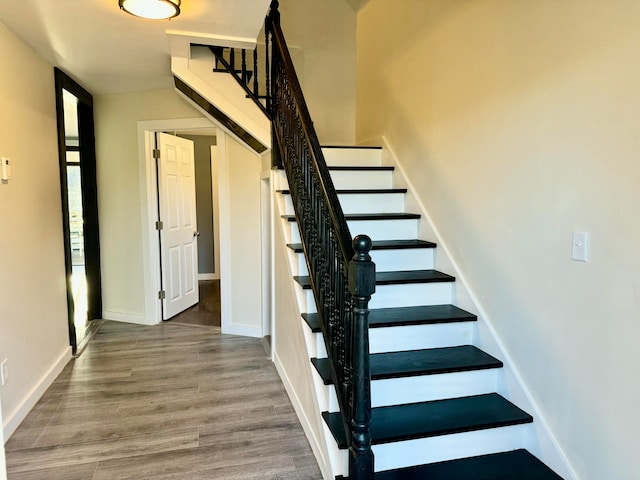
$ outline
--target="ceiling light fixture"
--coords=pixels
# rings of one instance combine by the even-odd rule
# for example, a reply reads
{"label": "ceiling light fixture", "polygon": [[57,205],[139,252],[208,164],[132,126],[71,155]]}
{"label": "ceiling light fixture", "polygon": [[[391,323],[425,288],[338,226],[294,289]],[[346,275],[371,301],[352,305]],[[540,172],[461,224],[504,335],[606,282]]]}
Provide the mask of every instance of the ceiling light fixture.
{"label": "ceiling light fixture", "polygon": [[119,0],[119,5],[121,9],[128,13],[138,17],[150,19],[169,19],[178,16],[180,13],[180,8],[181,0]]}

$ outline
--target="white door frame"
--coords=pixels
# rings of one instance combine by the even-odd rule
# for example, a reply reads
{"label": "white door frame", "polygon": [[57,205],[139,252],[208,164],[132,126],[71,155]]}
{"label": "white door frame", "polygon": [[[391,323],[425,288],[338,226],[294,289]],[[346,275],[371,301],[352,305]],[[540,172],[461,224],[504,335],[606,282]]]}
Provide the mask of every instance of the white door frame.
{"label": "white door frame", "polygon": [[[272,212],[271,171],[264,171],[261,176],[261,224],[262,248],[262,337],[271,336],[273,331],[272,324],[273,297],[272,286],[273,285],[272,276]],[[272,357],[273,349],[271,348],[270,356]]]}
{"label": "white door frame", "polygon": [[[140,194],[141,224],[143,259],[143,271],[145,303],[145,324],[152,325],[162,322],[161,304],[158,298],[161,283],[160,270],[160,250],[157,232],[155,228],[155,219],[157,219],[157,183],[155,163],[153,156],[153,150],[155,146],[155,132],[162,131],[172,131],[208,128],[217,128],[214,123],[203,117],[197,118],[141,121],[137,123],[138,142]],[[225,295],[221,284],[221,299]]]}

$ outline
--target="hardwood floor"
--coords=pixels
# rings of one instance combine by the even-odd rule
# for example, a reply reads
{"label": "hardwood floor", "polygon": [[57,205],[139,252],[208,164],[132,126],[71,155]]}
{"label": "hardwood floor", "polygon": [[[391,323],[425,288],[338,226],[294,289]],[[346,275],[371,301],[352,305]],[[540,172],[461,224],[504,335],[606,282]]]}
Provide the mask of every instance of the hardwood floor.
{"label": "hardwood floor", "polygon": [[222,479],[229,480],[315,480],[323,478],[274,366],[266,357],[260,340],[219,334],[218,327],[194,326],[169,322],[149,327],[106,321],[82,355],[69,364],[6,444],[8,480],[117,480],[121,479],[188,480]]}

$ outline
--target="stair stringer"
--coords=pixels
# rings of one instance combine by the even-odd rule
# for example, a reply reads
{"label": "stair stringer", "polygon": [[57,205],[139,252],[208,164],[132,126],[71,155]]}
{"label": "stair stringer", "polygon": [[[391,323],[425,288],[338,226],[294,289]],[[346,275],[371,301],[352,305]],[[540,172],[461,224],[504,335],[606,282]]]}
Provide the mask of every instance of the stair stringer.
{"label": "stair stringer", "polygon": [[[246,94],[230,74],[222,72],[213,72],[214,62],[214,57],[207,47],[197,46],[192,46],[190,58],[185,57],[171,56],[171,63],[172,73],[250,134],[267,148],[271,148],[271,128],[270,121],[251,99],[246,98]],[[183,95],[182,96],[204,114],[211,117],[190,99]],[[236,136],[233,131],[228,131],[232,135]],[[212,119],[218,124],[217,119]]]}
{"label": "stair stringer", "polygon": [[328,446],[335,442],[321,415],[323,408],[329,399],[321,397],[325,387],[309,359],[316,355],[318,350],[324,347],[315,343],[316,337],[304,323],[301,316],[306,303],[293,279],[293,273],[297,267],[297,261],[291,254],[286,244],[291,241],[287,236],[289,230],[284,222],[280,220],[280,214],[285,212],[275,188],[272,192],[274,196],[274,259],[275,327],[273,361],[305,432],[320,468],[324,480],[333,480],[336,476],[344,472],[344,458],[336,447],[332,449]]}
{"label": "stair stringer", "polygon": [[438,244],[435,265],[436,269],[456,276],[456,283],[454,303],[461,308],[474,312],[478,315],[477,329],[472,342],[475,346],[502,360],[504,364],[498,383],[497,392],[531,414],[535,420],[530,426],[525,437],[525,448],[535,455],[566,480],[579,478],[536,403],[522,376],[517,369],[508,350],[502,342],[491,322],[489,317],[451,253],[422,200],[415,194],[416,190],[406,173],[401,161],[395,154],[391,144],[385,136],[368,140],[362,145],[382,145],[383,155],[382,164],[395,166],[393,188],[407,188],[406,209],[422,215],[419,225],[419,238],[428,239]]}

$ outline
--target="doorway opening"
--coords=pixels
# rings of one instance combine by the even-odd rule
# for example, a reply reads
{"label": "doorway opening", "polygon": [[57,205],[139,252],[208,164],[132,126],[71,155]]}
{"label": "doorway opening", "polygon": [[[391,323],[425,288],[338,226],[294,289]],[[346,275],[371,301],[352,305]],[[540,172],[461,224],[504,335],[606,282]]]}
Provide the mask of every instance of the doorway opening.
{"label": "doorway opening", "polygon": [[59,158],[66,274],[69,332],[69,341],[74,354],[78,353],[99,324],[93,321],[102,318],[102,305],[96,167],[95,144],[92,95],[63,72],[56,68],[54,72],[56,89],[56,100]]}
{"label": "doorway opening", "polygon": [[163,320],[162,302],[160,300],[164,287],[160,262],[161,253],[160,246],[160,237],[156,224],[158,217],[158,173],[152,153],[156,146],[156,133],[163,132],[175,134],[216,136],[216,126],[205,118],[185,119],[142,121],[138,123],[140,169],[140,185],[143,199],[141,215],[143,227],[143,246],[146,253],[143,258],[145,299],[145,323],[151,325],[159,323]]}
{"label": "doorway opening", "polygon": [[198,234],[197,241],[197,277],[199,293],[199,300],[197,304],[187,309],[170,319],[172,323],[181,323],[204,326],[221,327],[221,314],[219,258],[219,234],[218,193],[216,133],[212,128],[211,132],[206,130],[194,131],[189,130],[172,132],[178,137],[192,141],[194,148],[196,217]]}

